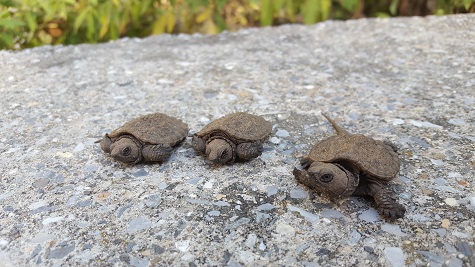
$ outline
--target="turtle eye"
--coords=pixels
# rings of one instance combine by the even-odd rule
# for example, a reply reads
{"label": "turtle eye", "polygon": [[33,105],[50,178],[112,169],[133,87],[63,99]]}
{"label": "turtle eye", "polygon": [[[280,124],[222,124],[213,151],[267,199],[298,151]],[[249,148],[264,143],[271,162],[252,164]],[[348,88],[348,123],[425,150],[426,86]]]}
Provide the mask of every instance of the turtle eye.
{"label": "turtle eye", "polygon": [[322,182],[327,183],[332,181],[333,179],[333,174],[328,173],[324,173],[326,174],[321,175],[319,179]]}
{"label": "turtle eye", "polygon": [[127,147],[123,148],[122,153],[123,156],[127,156],[130,155],[131,151],[131,149],[128,145]]}
{"label": "turtle eye", "polygon": [[227,149],[224,149],[221,153],[219,157],[221,158],[219,159],[226,159],[228,154],[228,153]]}

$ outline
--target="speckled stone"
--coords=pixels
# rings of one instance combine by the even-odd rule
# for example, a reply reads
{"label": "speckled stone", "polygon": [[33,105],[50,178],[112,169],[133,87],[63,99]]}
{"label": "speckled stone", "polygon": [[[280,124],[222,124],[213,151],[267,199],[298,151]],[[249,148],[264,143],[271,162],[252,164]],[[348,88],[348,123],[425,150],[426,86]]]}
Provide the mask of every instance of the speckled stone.
{"label": "speckled stone", "polygon": [[[0,50],[0,131],[0,174],[0,266],[277,266],[438,266],[473,266],[475,212],[474,187],[475,74],[475,14],[462,15],[328,21],[314,25],[288,25],[228,32],[213,36],[196,34],[162,35],[145,38],[125,38],[108,43],[41,47],[14,52]],[[193,134],[212,120],[237,111],[260,115],[273,124],[273,132],[261,156],[250,161],[221,166],[211,166],[194,153],[188,136],[165,163],[128,166],[110,160],[95,141],[124,122],[144,114],[162,112],[185,121]],[[344,203],[334,203],[298,183],[291,171],[316,142],[334,134],[320,114],[326,112],[352,133],[360,133],[396,144],[402,162],[398,179],[390,185],[407,211],[404,218],[390,221],[379,215],[370,199],[355,197]]]}

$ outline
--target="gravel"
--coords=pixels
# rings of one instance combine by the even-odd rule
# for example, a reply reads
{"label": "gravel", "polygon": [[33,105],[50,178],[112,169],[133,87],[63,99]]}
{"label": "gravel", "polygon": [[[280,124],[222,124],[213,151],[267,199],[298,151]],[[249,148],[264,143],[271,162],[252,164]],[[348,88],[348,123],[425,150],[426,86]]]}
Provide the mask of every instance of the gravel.
{"label": "gravel", "polygon": [[[464,15],[342,21],[328,21],[311,26],[291,25],[227,32],[215,36],[193,35],[162,35],[139,39],[124,38],[110,43],[69,46],[47,46],[15,52],[0,50],[0,130],[0,173],[0,262],[6,266],[341,266],[474,266],[475,174],[475,89],[475,15]],[[189,123],[190,136],[212,120],[235,111],[245,111],[260,115],[273,123],[273,133],[265,144],[262,156],[249,162],[223,166],[211,166],[193,151],[188,137],[167,162],[126,167],[105,155],[94,141],[132,118],[152,112],[163,112]],[[355,196],[336,204],[296,182],[291,170],[317,141],[335,133],[321,115],[321,111],[327,112],[350,132],[396,143],[402,162],[400,177],[390,185],[408,211],[403,219],[389,221],[379,215],[370,199]]]}

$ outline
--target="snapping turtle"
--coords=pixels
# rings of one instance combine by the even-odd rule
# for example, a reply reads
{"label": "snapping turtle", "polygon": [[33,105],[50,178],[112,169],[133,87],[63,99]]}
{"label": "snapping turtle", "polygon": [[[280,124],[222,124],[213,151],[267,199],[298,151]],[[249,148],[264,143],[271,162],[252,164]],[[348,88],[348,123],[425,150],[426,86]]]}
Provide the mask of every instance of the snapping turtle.
{"label": "snapping turtle", "polygon": [[208,124],[200,131],[194,134],[192,141],[192,145],[197,154],[205,154],[212,163],[219,164],[231,163],[237,159],[244,160],[249,160],[257,157],[262,154],[263,148],[262,144],[268,137],[272,130],[272,125],[262,117],[242,112],[237,112],[220,118]]}
{"label": "snapping turtle", "polygon": [[293,173],[297,180],[309,187],[319,192],[326,193],[333,199],[343,198],[352,195],[368,195],[374,198],[377,208],[382,214],[391,218],[402,218],[405,212],[405,208],[397,202],[395,194],[386,187],[389,181],[393,180],[399,172],[400,162],[394,146],[384,142],[375,140],[360,134],[350,134],[337,125],[327,114],[321,113],[331,124],[338,134],[316,143],[307,157],[301,160],[302,168],[294,168]]}
{"label": "snapping turtle", "polygon": [[171,154],[173,146],[184,140],[188,133],[188,126],[180,120],[161,113],[155,113],[138,117],[126,123],[121,127],[104,136],[103,138],[95,143],[100,143],[101,149],[106,153],[110,153],[114,159],[127,164],[135,164],[142,161],[147,162],[161,162],[167,160]]}

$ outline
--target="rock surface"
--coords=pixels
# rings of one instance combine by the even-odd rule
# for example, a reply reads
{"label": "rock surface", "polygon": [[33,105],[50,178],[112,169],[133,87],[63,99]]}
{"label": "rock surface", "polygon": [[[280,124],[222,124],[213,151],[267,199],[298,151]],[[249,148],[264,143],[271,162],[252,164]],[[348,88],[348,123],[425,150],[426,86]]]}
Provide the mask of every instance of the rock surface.
{"label": "rock surface", "polygon": [[[343,22],[329,21],[310,26],[299,25],[247,30],[213,36],[189,35],[163,35],[140,39],[124,39],[106,44],[35,48],[18,52],[0,51],[0,126],[2,134],[0,138],[0,260],[4,266],[223,266],[266,266],[270,264],[284,266],[427,266],[474,266],[475,116],[475,14],[442,17],[379,19],[366,19]],[[162,112],[183,119],[194,133],[212,120],[236,111],[245,111],[261,115],[273,123],[273,133],[261,157],[249,162],[218,167],[210,166],[194,153],[188,137],[166,163],[125,167],[110,158],[93,142],[130,119],[150,112]],[[342,203],[335,204],[297,184],[291,172],[299,157],[306,154],[315,142],[333,134],[333,130],[321,115],[321,110],[329,113],[348,131],[394,142],[400,149],[402,165],[398,181],[391,186],[407,209],[406,218],[389,223],[374,213],[372,203],[365,199],[353,197]]]}

